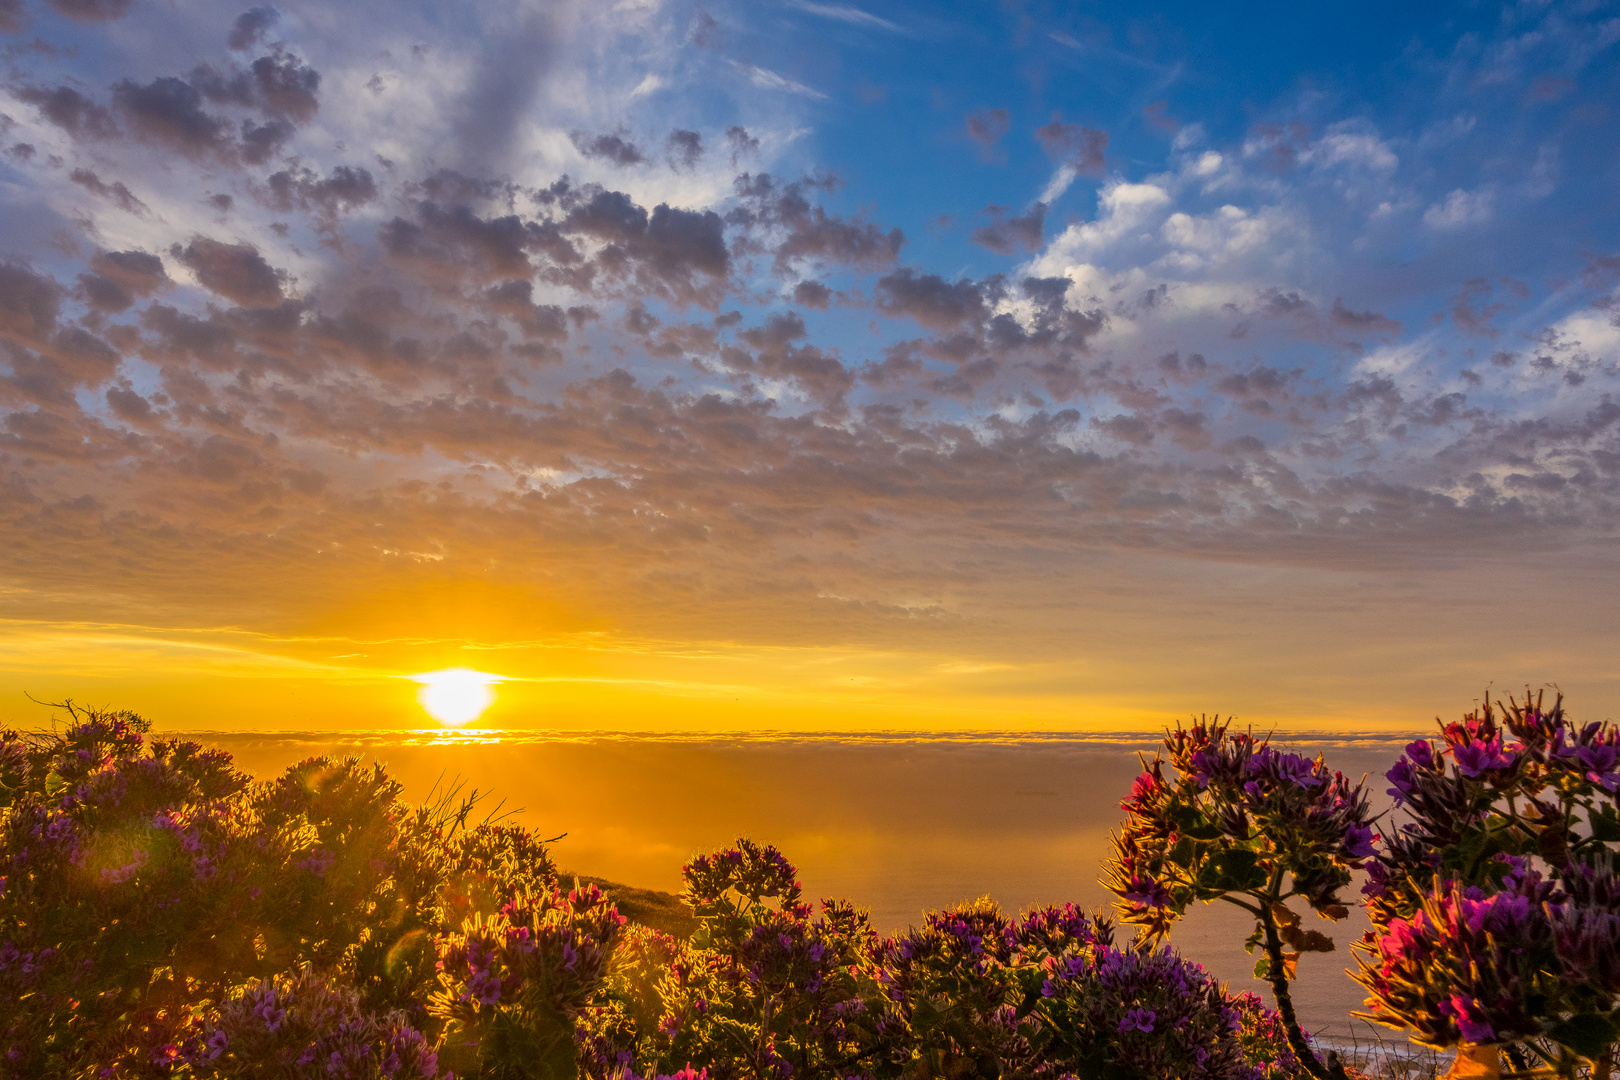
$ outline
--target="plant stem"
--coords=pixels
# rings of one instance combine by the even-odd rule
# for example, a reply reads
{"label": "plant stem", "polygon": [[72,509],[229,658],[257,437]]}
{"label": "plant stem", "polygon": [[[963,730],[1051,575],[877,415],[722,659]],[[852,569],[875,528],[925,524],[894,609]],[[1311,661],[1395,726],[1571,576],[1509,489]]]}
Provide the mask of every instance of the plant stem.
{"label": "plant stem", "polygon": [[1275,918],[1269,906],[1263,906],[1259,916],[1264,933],[1264,945],[1268,961],[1268,974],[1279,1013],[1284,1025],[1289,1044],[1296,1057],[1315,1080],[1344,1080],[1345,1074],[1342,1066],[1330,1070],[1316,1055],[1300,1028],[1290,994],[1286,969],[1283,962],[1282,945]]}

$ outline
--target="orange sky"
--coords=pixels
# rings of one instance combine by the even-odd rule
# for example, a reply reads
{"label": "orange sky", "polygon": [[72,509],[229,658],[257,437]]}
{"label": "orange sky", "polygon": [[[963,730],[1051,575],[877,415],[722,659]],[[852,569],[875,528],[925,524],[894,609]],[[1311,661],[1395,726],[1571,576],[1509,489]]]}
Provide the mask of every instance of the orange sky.
{"label": "orange sky", "polygon": [[1024,567],[1012,549],[1001,572],[918,597],[860,596],[861,583],[845,579],[846,596],[796,590],[716,601],[738,568],[696,564],[721,579],[691,611],[665,609],[643,582],[593,596],[578,589],[549,599],[538,582],[462,580],[379,561],[369,588],[331,606],[243,581],[236,602],[217,594],[195,614],[219,616],[233,606],[254,616],[228,625],[157,604],[149,623],[94,618],[95,604],[51,620],[24,617],[16,592],[0,631],[0,693],[9,723],[41,722],[46,714],[21,696],[136,708],[170,729],[276,729],[412,727],[428,723],[408,674],[464,666],[506,677],[480,726],[580,729],[936,729],[1141,730],[1194,711],[1234,712],[1257,724],[1295,730],[1412,730],[1465,707],[1489,684],[1498,692],[1557,681],[1582,717],[1612,716],[1620,697],[1613,666],[1617,634],[1604,590],[1583,584],[1612,580],[1613,564],[1598,550],[1564,554],[1557,559],[1481,560],[1466,564],[1330,570],[1099,552],[1081,553],[1069,567]]}

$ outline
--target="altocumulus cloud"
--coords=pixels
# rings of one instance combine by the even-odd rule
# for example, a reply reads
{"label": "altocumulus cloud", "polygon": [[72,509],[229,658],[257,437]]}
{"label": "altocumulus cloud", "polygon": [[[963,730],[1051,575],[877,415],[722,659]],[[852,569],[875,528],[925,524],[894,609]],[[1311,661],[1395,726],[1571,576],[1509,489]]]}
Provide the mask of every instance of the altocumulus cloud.
{"label": "altocumulus cloud", "polygon": [[[929,254],[919,222],[963,207],[886,209],[817,161],[807,132],[835,86],[743,50],[745,11],[687,34],[691,11],[560,4],[544,24],[483,4],[477,33],[445,38],[424,9],[376,20],[363,7],[180,11],[101,0],[0,8],[0,29],[95,46],[17,49],[1,103],[9,174],[0,283],[0,563],[31,604],[78,610],[89,592],[177,610],[231,611],[272,566],[290,604],[387,576],[413,552],[431,551],[434,574],[500,572],[632,612],[680,603],[695,617],[716,617],[717,597],[878,595],[982,575],[984,552],[1124,549],[1263,563],[1378,566],[1613,535],[1620,506],[1620,270],[1599,237],[1549,285],[1435,256],[1428,288],[1454,297],[1431,316],[1375,272],[1398,249],[1414,261],[1540,205],[1549,172],[1490,181],[1430,175],[1437,130],[1388,132],[1357,115],[1261,124],[1223,142],[1186,123],[1152,168],[1129,165],[1109,131],[1053,113],[985,107],[969,115],[963,164],[1020,153],[1060,176],[1004,192],[972,221],[973,264]],[[1573,10],[1526,29],[1566,69],[1603,63]],[[848,5],[794,3],[797,14],[892,38],[899,23]],[[1435,64],[1446,86],[1507,64],[1502,44]],[[168,44],[139,56],[113,29],[132,23]],[[724,115],[682,104],[717,86],[735,99]],[[1077,181],[1095,182],[1094,206],[1049,206]],[[503,27],[522,26],[543,61],[499,45]],[[1012,592],[1035,590],[1036,571],[1005,564]],[[526,107],[491,104],[508,85]]]}

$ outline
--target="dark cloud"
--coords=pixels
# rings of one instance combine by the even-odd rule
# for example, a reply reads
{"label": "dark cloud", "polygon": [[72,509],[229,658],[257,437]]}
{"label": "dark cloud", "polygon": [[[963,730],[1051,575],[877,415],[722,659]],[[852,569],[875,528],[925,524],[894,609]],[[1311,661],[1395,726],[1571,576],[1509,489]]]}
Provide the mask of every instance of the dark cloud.
{"label": "dark cloud", "polygon": [[1498,332],[1490,322],[1509,305],[1500,301],[1487,304],[1479,303],[1494,293],[1493,285],[1484,279],[1475,278],[1465,282],[1454,297],[1451,312],[1452,319],[1457,328],[1466,334],[1494,339]]}
{"label": "dark cloud", "polygon": [[471,85],[459,105],[461,117],[454,132],[461,147],[457,159],[465,168],[492,171],[505,170],[515,135],[529,114],[551,69],[558,45],[559,33],[553,23],[554,11],[548,4],[509,14],[502,25],[484,24]]}
{"label": "dark cloud", "polygon": [[27,23],[27,15],[22,0],[0,0],[0,32],[13,33],[20,31]]}
{"label": "dark cloud", "polygon": [[90,262],[90,272],[79,276],[80,287],[89,306],[98,311],[119,312],[128,309],[137,297],[147,297],[172,284],[159,257],[141,251],[121,251],[99,253]]}
{"label": "dark cloud", "polygon": [[126,79],[113,88],[113,101],[122,113],[131,130],[137,137],[172,148],[192,157],[216,156],[228,153],[232,145],[229,126],[220,118],[209,114],[202,108],[203,96],[200,91],[183,79],[168,75],[142,85]]}
{"label": "dark cloud", "polygon": [[1122,414],[1104,419],[1092,418],[1090,422],[1092,426],[1112,438],[1122,442],[1137,446],[1147,446],[1154,441],[1155,434],[1152,426],[1138,416],[1131,414]]}
{"label": "dark cloud", "polygon": [[150,401],[131,390],[116,386],[108,389],[105,395],[109,407],[119,418],[132,423],[140,423],[150,419],[152,412]]}
{"label": "dark cloud", "polygon": [[255,60],[251,66],[259,102],[270,115],[298,124],[306,122],[319,110],[317,94],[320,82],[320,74],[295,56],[279,50]]}
{"label": "dark cloud", "polygon": [[1142,115],[1145,122],[1154,129],[1165,132],[1176,132],[1181,126],[1180,122],[1168,114],[1168,101],[1163,101],[1150,103],[1143,108]]}
{"label": "dark cloud", "polygon": [[692,44],[700,48],[719,48],[721,32],[718,22],[700,6],[695,6],[687,37]]}
{"label": "dark cloud", "polygon": [[96,195],[115,203],[126,212],[140,216],[147,214],[150,210],[141,200],[134,196],[123,182],[117,181],[108,185],[93,171],[81,168],[73,170],[70,174],[70,180]]}
{"label": "dark cloud", "polygon": [[895,263],[906,238],[897,226],[886,231],[872,221],[848,220],[827,213],[821,206],[812,204],[807,196],[812,186],[804,180],[783,185],[768,175],[743,175],[735,184],[743,205],[728,216],[728,220],[751,229],[779,226],[786,234],[771,250],[778,271],[786,271],[796,259],[814,259],[859,269],[877,269]]}
{"label": "dark cloud", "polygon": [[91,23],[110,21],[121,18],[128,14],[133,5],[133,0],[47,0],[48,5],[59,14],[78,22]]}
{"label": "dark cloud", "polygon": [[257,7],[244,12],[235,19],[227,38],[227,46],[234,51],[245,51],[251,49],[265,40],[266,34],[279,18],[279,12],[271,7]]}
{"label": "dark cloud", "polygon": [[1343,306],[1341,298],[1336,297],[1329,316],[1333,324],[1354,333],[1393,336],[1400,334],[1402,324],[1373,311],[1355,312],[1347,309]]}
{"label": "dark cloud", "polygon": [[250,307],[266,307],[280,303],[283,298],[282,287],[285,275],[271,266],[254,246],[245,243],[225,244],[210,238],[198,236],[184,247],[176,243],[171,249],[170,254],[193,272],[204,287],[221,296]]}
{"label": "dark cloud", "polygon": [[0,335],[19,341],[30,342],[42,339],[54,329],[62,296],[61,286],[51,277],[35,273],[25,266],[9,263],[0,264]]}
{"label": "dark cloud", "polygon": [[427,259],[453,269],[466,270],[485,278],[527,276],[534,271],[527,254],[538,238],[538,227],[513,215],[492,219],[481,218],[466,206],[442,207],[432,202],[423,202],[418,206],[416,223],[397,217],[382,228],[382,240],[385,247],[396,258]]}
{"label": "dark cloud", "polygon": [[60,86],[50,90],[24,86],[18,90],[19,98],[37,106],[49,121],[72,134],[108,139],[118,132],[109,111],[71,87]]}
{"label": "dark cloud", "polygon": [[341,211],[350,211],[371,202],[379,196],[376,184],[368,169],[336,165],[324,179],[312,170],[302,167],[279,171],[266,179],[267,203],[271,208],[285,212],[300,209],[312,211],[329,221]]}
{"label": "dark cloud", "polygon": [[741,157],[759,154],[760,141],[741,126],[728,126],[725,135],[726,143],[730,153],[730,163],[735,168]]}
{"label": "dark cloud", "polygon": [[1043,203],[1037,202],[1022,216],[1009,216],[1010,207],[990,205],[983,213],[991,217],[991,224],[974,229],[970,234],[970,240],[998,254],[1010,255],[1020,251],[1037,251],[1044,243],[1044,225],[1047,206]]}
{"label": "dark cloud", "polygon": [[1100,176],[1106,172],[1105,152],[1108,144],[1108,135],[1106,131],[1063,122],[1060,113],[1054,111],[1051,122],[1035,130],[1035,134],[1048,156],[1053,160],[1071,167],[1080,175]]}
{"label": "dark cloud", "polygon": [[794,302],[802,306],[823,311],[828,310],[832,292],[828,287],[817,281],[801,281],[794,287],[793,296]]}
{"label": "dark cloud", "polygon": [[694,168],[702,157],[704,152],[701,135],[695,131],[675,129],[668,136],[666,142],[666,158],[671,168],[677,170]]}
{"label": "dark cloud", "polygon": [[874,294],[878,309],[892,317],[909,317],[924,326],[937,330],[950,330],[966,323],[976,325],[986,316],[986,296],[982,284],[965,279],[952,283],[937,275],[918,272],[908,267],[882,277],[875,283]]}
{"label": "dark cloud", "polygon": [[620,167],[627,167],[644,163],[648,160],[644,152],[621,133],[591,136],[584,131],[570,132],[570,141],[584,157],[605,159]]}
{"label": "dark cloud", "polygon": [[287,121],[273,120],[259,124],[244,119],[240,132],[241,143],[240,147],[243,160],[249,164],[262,164],[276,156],[294,133],[294,127]]}
{"label": "dark cloud", "polygon": [[1007,109],[999,108],[985,108],[968,114],[965,119],[965,126],[969,137],[979,144],[983,153],[989,155],[1010,127],[1010,115]]}

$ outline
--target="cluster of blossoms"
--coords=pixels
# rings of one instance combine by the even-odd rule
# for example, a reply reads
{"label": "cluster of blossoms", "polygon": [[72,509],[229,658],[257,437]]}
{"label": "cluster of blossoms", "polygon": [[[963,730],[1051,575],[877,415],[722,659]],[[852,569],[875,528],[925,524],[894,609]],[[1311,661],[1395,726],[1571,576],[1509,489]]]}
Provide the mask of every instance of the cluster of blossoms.
{"label": "cluster of blossoms", "polygon": [[224,1078],[272,1076],[294,1080],[440,1080],[438,1055],[402,1012],[373,1012],[362,1008],[359,993],[307,969],[294,976],[263,980],[243,986],[219,1008],[216,1016],[197,1039],[191,1063],[198,1072]]}
{"label": "cluster of blossoms", "polygon": [[[688,941],[642,938],[639,952],[659,962],[656,972],[627,965],[617,984],[617,1003],[593,1028],[593,1077],[667,1075],[697,1061],[717,1080],[739,1077],[780,1078],[855,1075],[862,1052],[858,1048],[870,1027],[861,966],[875,940],[864,915],[845,902],[823,901],[819,915],[804,901],[796,869],[776,848],[743,839],[723,851],[697,857],[684,868],[684,900],[698,918],[699,927]],[[615,1050],[604,1051],[602,1033],[610,1027],[616,1034]]]}
{"label": "cluster of blossoms", "polygon": [[503,1076],[516,1061],[544,1062],[545,1075],[569,1076],[576,1067],[575,1021],[601,988],[625,920],[595,884],[564,893],[555,888],[538,893],[520,892],[491,915],[473,914],[458,931],[439,938],[437,946],[440,989],[429,999],[429,1012],[446,1022],[447,1055],[474,1075],[487,1070]]}
{"label": "cluster of blossoms", "polygon": [[[1255,973],[1270,980],[1293,1054],[1308,1073],[1322,1080],[1340,1071],[1318,1059],[1295,1020],[1289,988],[1301,952],[1332,951],[1333,941],[1319,931],[1303,929],[1290,902],[1296,899],[1321,916],[1336,920],[1349,914],[1342,897],[1355,871],[1376,853],[1366,793],[1322,760],[1280,750],[1248,734],[1231,732],[1227,721],[1201,719],[1167,733],[1162,754],[1149,763],[1121,807],[1127,813],[1105,873],[1124,922],[1141,927],[1148,941],[1160,940],[1191,903],[1222,900],[1253,914],[1257,925],[1248,947],[1262,949]],[[1175,775],[1164,774],[1167,760]]]}
{"label": "cluster of blossoms", "polygon": [[931,1075],[953,1075],[970,1067],[980,1075],[1039,1078],[1090,1075],[1258,1080],[1268,1074],[1244,1053],[1242,1008],[1200,968],[1168,949],[1144,950],[1115,947],[1111,924],[1090,919],[1072,905],[1040,908],[1010,920],[986,899],[929,916],[923,927],[880,944],[875,958],[884,1001],[883,1030],[890,1035],[889,1075],[910,1075],[920,1066]]}
{"label": "cluster of blossoms", "polygon": [[1605,1058],[1620,1037],[1614,1018],[1620,999],[1620,883],[1614,871],[1614,843],[1620,840],[1620,729],[1611,723],[1574,726],[1563,712],[1561,696],[1548,708],[1539,694],[1533,701],[1486,704],[1457,723],[1441,725],[1441,742],[1414,741],[1387,775],[1405,822],[1387,833],[1364,890],[1371,922],[1357,978],[1369,989],[1368,1018],[1407,1029],[1428,1045],[1507,1044],[1517,1066],[1541,1057],[1544,1066],[1571,1075],[1578,1061]]}

